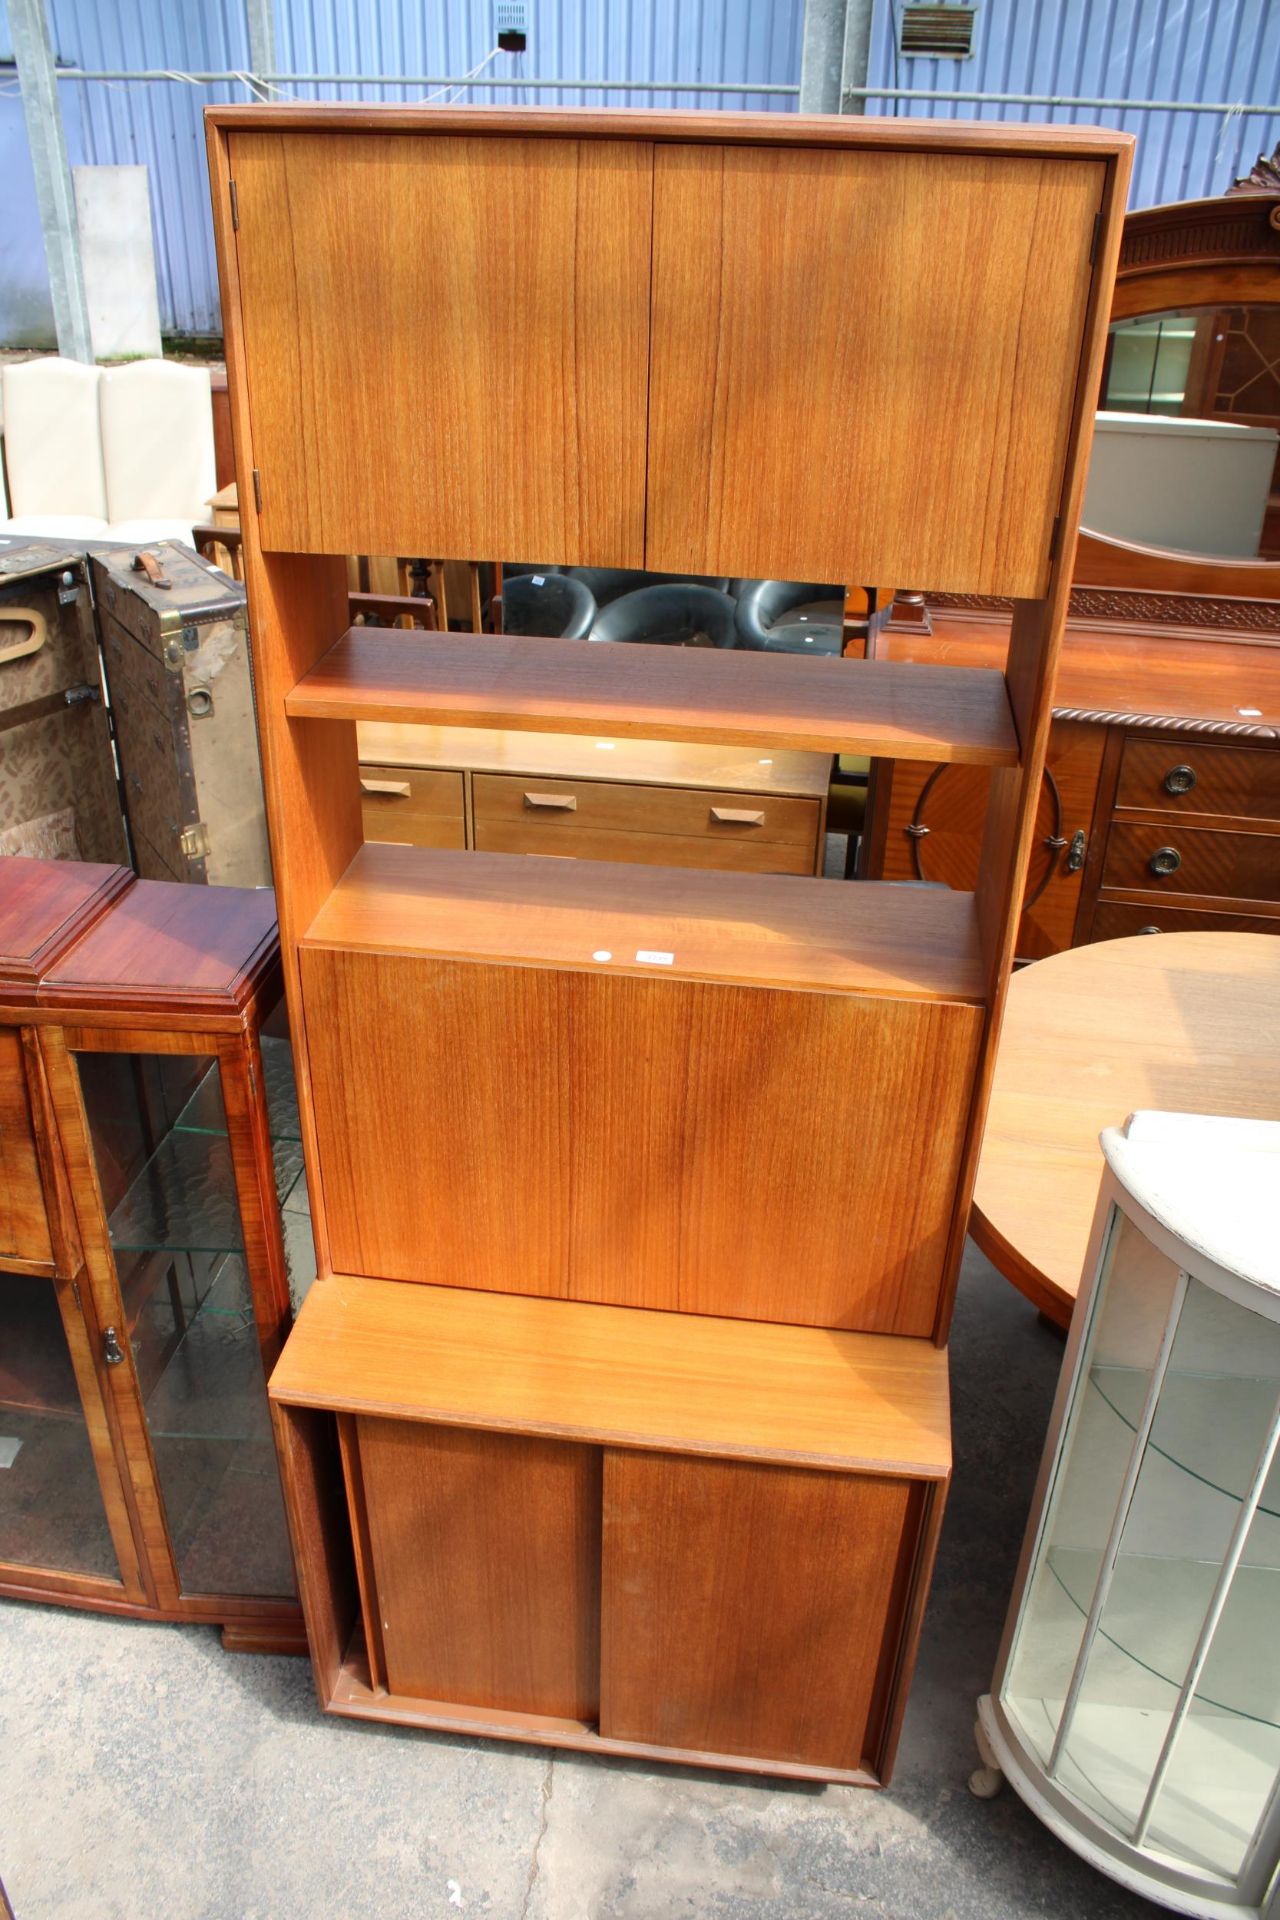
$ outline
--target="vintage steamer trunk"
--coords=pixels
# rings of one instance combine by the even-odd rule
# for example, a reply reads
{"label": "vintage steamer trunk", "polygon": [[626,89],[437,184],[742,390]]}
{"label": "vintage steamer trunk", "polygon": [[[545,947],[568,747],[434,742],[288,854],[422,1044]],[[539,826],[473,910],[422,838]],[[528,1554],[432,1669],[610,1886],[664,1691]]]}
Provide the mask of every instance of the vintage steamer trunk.
{"label": "vintage steamer trunk", "polygon": [[244,590],[175,542],[153,548],[166,586],[135,570],[136,548],[105,549],[90,556],[109,696],[115,718],[126,808],[138,872],[144,877],[238,886],[267,885],[271,879],[255,721]]}
{"label": "vintage steamer trunk", "polygon": [[83,551],[64,541],[12,541],[0,543],[0,850],[108,862],[128,859],[108,720],[103,703],[88,570]]}

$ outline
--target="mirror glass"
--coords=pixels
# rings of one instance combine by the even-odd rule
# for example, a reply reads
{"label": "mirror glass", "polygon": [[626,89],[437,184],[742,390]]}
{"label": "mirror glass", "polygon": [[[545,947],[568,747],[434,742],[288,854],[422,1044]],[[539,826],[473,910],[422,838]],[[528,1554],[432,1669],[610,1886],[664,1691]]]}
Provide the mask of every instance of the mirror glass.
{"label": "mirror glass", "polygon": [[1280,306],[1253,304],[1153,313],[1117,322],[1111,326],[1083,522],[1086,527],[1115,538],[1220,557],[1280,559]]}

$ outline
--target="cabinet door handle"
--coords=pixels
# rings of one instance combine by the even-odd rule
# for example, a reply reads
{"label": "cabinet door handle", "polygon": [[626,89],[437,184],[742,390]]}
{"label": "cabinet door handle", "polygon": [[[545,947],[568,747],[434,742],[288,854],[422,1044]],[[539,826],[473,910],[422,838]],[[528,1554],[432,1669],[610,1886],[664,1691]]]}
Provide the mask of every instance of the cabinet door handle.
{"label": "cabinet door handle", "polygon": [[577,799],[576,795],[545,794],[526,791],[523,796],[525,807],[532,809],[554,811],[576,811]]}
{"label": "cabinet door handle", "polygon": [[108,1326],[104,1332],[104,1357],[106,1365],[114,1367],[123,1364],[125,1356],[118,1339],[117,1332],[114,1326]]}
{"label": "cabinet door handle", "polygon": [[710,810],[711,819],[718,823],[756,826],[764,824],[765,817],[764,812],[718,806],[712,806]]}
{"label": "cabinet door handle", "polygon": [[1181,866],[1181,855],[1175,847],[1166,846],[1157,849],[1151,856],[1149,862],[1149,869],[1154,875],[1164,876],[1176,872]]}
{"label": "cabinet door handle", "polygon": [[361,778],[361,788],[365,793],[398,797],[411,797],[411,784],[407,782],[385,781]]}
{"label": "cabinet door handle", "polygon": [[1162,783],[1166,791],[1172,795],[1180,795],[1191,791],[1197,783],[1197,775],[1193,768],[1185,764],[1180,764],[1170,769],[1165,775]]}

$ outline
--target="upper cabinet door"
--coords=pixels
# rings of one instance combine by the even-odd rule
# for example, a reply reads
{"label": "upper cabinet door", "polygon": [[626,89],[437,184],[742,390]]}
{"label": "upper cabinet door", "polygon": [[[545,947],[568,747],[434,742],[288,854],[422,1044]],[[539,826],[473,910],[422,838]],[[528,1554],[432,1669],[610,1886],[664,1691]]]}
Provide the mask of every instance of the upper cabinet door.
{"label": "upper cabinet door", "polygon": [[675,145],[656,150],[647,561],[652,569],[1038,597],[1045,591],[1091,277],[1090,251],[1106,168],[1090,160]]}
{"label": "upper cabinet door", "polygon": [[432,135],[233,133],[229,151],[238,207],[237,245],[254,463],[261,477],[261,540],[267,549],[638,566],[642,565],[653,152],[648,142]]}

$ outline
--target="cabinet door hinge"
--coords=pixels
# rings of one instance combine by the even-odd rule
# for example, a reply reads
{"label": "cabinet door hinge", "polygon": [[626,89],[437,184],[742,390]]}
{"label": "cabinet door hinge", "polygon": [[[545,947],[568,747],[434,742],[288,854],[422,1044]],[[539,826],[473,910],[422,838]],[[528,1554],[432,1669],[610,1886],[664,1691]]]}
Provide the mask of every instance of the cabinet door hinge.
{"label": "cabinet door hinge", "polygon": [[260,515],[262,511],[262,490],[260,472],[255,467],[252,471],[252,477],[255,505],[255,509]]}
{"label": "cabinet door hinge", "polygon": [[1095,215],[1090,245],[1089,260],[1090,266],[1095,263],[1101,231],[1102,221],[1102,214],[1100,210]]}
{"label": "cabinet door hinge", "polygon": [[249,1057],[247,1061],[247,1074],[251,1097],[256,1103],[257,1097],[257,1080],[253,1058]]}
{"label": "cabinet door hinge", "polygon": [[73,1279],[71,1283],[74,1301],[78,1310],[83,1311],[82,1301],[78,1281]]}
{"label": "cabinet door hinge", "polygon": [[238,192],[236,183],[233,178],[229,183],[229,192],[232,226],[234,232],[239,230]]}

